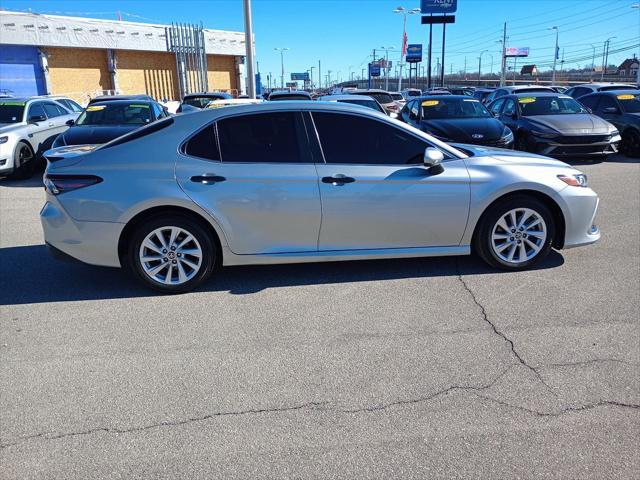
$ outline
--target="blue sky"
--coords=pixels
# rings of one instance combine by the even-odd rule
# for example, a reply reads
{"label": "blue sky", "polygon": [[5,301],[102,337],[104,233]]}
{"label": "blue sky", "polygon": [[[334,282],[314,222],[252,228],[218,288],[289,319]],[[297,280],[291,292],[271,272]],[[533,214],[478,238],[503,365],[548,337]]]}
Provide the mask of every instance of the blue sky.
{"label": "blue sky", "polygon": [[[640,9],[630,8],[638,0],[458,0],[456,23],[447,27],[446,72],[463,70],[466,58],[468,72],[477,71],[478,56],[482,50],[489,50],[483,56],[483,72],[499,70],[501,27],[506,20],[508,31],[508,46],[531,47],[531,56],[526,63],[535,63],[543,67],[553,61],[555,33],[547,28],[556,24],[559,28],[559,40],[561,55],[564,48],[565,68],[590,65],[595,46],[596,66],[602,63],[603,42],[609,37],[616,36],[611,42],[611,51],[640,44]],[[252,0],[257,62],[263,75],[271,71],[276,78],[280,71],[280,56],[273,47],[288,47],[285,57],[286,73],[308,70],[311,65],[317,68],[318,60],[322,61],[323,76],[331,69],[334,80],[338,73],[345,81],[352,70],[357,77],[371,57],[373,48],[394,46],[397,53],[390,51],[390,60],[398,61],[402,31],[402,16],[391,12],[399,4],[409,9],[420,6],[417,0]],[[244,30],[242,0],[81,0],[2,0],[2,7],[9,10],[31,10],[35,12],[66,14],[100,18],[116,18],[116,12],[121,11],[124,20],[152,22],[203,22],[206,28]],[[420,25],[419,14],[408,17],[407,28],[409,43],[427,43],[428,27]],[[618,63],[640,50],[636,48],[610,55],[610,63]],[[440,57],[441,43],[441,26],[434,27],[434,57]]]}

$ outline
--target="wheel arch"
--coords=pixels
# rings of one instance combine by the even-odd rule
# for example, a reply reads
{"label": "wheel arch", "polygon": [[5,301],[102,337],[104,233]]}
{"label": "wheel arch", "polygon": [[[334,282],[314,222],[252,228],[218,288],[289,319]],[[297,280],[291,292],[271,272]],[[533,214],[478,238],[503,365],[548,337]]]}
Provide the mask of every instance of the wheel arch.
{"label": "wheel arch", "polygon": [[566,223],[563,211],[558,203],[551,197],[545,193],[537,190],[527,189],[511,191],[500,196],[495,199],[484,208],[474,227],[472,238],[472,244],[474,244],[478,230],[483,220],[487,213],[495,204],[504,200],[510,197],[526,195],[536,199],[544,204],[548,207],[553,217],[556,229],[556,234],[553,240],[553,247],[559,249],[563,248],[565,239]]}
{"label": "wheel arch", "polygon": [[217,231],[209,220],[199,213],[184,207],[172,205],[160,206],[151,207],[140,212],[135,215],[127,222],[120,235],[118,243],[118,256],[123,266],[123,259],[127,252],[127,248],[134,232],[139,225],[152,218],[170,214],[179,215],[189,218],[199,223],[211,236],[218,250],[217,260],[217,264],[222,264],[222,260],[223,250],[220,236]]}

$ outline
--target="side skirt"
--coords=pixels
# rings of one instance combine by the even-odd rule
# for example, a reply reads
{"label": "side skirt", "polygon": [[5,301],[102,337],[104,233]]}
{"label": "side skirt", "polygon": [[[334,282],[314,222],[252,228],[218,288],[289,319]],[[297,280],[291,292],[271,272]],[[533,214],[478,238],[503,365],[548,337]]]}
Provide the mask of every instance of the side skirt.
{"label": "side skirt", "polygon": [[471,250],[469,245],[465,246],[452,246],[409,248],[360,250],[342,250],[311,252],[279,253],[248,255],[236,255],[227,247],[223,247],[223,266],[270,264],[301,263],[324,262],[361,260],[443,256],[469,255]]}

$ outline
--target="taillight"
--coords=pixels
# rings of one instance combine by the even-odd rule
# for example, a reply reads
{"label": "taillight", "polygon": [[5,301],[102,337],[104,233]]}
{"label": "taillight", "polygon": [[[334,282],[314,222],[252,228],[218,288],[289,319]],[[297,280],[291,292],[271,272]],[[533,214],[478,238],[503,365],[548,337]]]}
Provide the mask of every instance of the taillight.
{"label": "taillight", "polygon": [[398,110],[398,106],[395,104],[389,104],[387,108],[390,110]]}
{"label": "taillight", "polygon": [[52,195],[57,195],[100,183],[104,180],[96,175],[71,175],[49,174],[45,174],[44,181],[45,189],[49,191]]}

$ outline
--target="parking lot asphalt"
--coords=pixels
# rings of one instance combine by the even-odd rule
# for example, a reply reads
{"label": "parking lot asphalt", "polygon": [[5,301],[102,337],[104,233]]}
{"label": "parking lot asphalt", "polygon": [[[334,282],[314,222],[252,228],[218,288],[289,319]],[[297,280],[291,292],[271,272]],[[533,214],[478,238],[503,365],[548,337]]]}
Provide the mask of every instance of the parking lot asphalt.
{"label": "parking lot asphalt", "polygon": [[597,245],[554,253],[541,267],[525,273],[494,272],[472,257],[226,268],[197,292],[178,296],[157,296],[117,270],[57,262],[45,250],[38,215],[44,196],[39,179],[24,181],[0,180],[0,477],[5,479],[236,478],[489,478],[626,479],[640,476],[640,328],[640,163],[618,156],[601,163],[575,162],[602,198],[597,221],[604,235]]}

